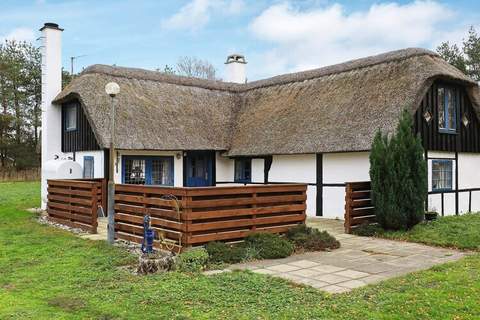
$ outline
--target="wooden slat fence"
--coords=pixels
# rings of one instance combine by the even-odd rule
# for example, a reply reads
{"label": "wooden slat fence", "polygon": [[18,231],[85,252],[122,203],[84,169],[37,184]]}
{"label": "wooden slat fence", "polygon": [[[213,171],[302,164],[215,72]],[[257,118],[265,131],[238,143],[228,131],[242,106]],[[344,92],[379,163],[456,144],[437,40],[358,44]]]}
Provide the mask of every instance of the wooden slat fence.
{"label": "wooden slat fence", "polygon": [[346,233],[351,233],[353,229],[363,224],[374,223],[375,221],[375,217],[374,208],[371,201],[371,184],[368,180],[363,182],[347,182],[346,185],[344,226]]}
{"label": "wooden slat fence", "polygon": [[288,185],[257,185],[218,187],[186,188],[170,188],[146,186],[122,185],[116,185],[115,203],[116,237],[141,243],[143,234],[143,216],[148,213],[152,218],[152,226],[163,239],[156,239],[155,246],[171,250],[179,251],[187,247],[202,245],[211,241],[239,241],[254,232],[262,232],[281,233],[285,232],[291,227],[305,222],[306,200],[306,192],[307,186],[302,184],[290,184]]}
{"label": "wooden slat fence", "polygon": [[0,182],[21,181],[39,181],[40,179],[40,168],[34,168],[19,170],[17,170],[13,168],[0,168]]}
{"label": "wooden slat fence", "polygon": [[82,229],[91,233],[96,233],[98,224],[97,219],[97,214],[99,207],[106,201],[105,184],[103,180],[47,180],[48,187],[47,206],[48,219],[68,226]]}

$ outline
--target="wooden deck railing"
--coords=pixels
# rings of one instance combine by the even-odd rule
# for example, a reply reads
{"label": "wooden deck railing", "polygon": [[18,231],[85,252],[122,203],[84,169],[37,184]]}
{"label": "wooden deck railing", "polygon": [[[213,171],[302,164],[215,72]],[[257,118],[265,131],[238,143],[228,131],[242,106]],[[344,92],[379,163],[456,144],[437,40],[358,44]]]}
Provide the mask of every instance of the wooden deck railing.
{"label": "wooden deck railing", "polygon": [[93,180],[48,180],[48,195],[47,208],[48,218],[53,221],[69,226],[82,229],[92,233],[97,233],[97,213],[100,206],[104,206],[106,202],[106,185],[104,179],[95,179]]}
{"label": "wooden deck railing", "polygon": [[264,232],[279,233],[286,232],[290,227],[305,222],[306,200],[306,192],[307,186],[302,184],[291,184],[287,185],[257,185],[218,187],[186,188],[170,188],[146,186],[124,185],[116,185],[115,204],[115,226],[116,238],[124,239],[141,243],[143,234],[143,217],[147,214],[151,216],[152,227],[157,231],[157,239],[154,246],[174,251],[180,251],[184,248],[201,245],[211,241],[236,241],[241,240],[253,232]]}
{"label": "wooden deck railing", "polygon": [[371,184],[368,180],[363,182],[347,182],[346,185],[344,226],[345,226],[345,233],[351,233],[353,229],[361,225],[375,222],[375,217],[374,208],[371,201]]}

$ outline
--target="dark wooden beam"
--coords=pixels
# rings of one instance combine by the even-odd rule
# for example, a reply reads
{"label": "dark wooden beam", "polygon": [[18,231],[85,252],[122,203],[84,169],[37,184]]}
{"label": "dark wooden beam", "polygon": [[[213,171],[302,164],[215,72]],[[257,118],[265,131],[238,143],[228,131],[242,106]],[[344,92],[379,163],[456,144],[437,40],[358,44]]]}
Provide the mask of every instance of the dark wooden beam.
{"label": "dark wooden beam", "polygon": [[316,153],[316,216],[323,216],[323,155],[322,153],[318,153],[317,155]]}

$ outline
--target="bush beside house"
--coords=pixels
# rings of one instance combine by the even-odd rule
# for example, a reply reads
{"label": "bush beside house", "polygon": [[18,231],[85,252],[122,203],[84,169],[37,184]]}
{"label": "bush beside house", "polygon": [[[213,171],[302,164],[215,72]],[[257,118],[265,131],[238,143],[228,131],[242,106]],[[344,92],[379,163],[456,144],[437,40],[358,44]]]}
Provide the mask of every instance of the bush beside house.
{"label": "bush beside house", "polygon": [[372,201],[375,208],[375,212],[378,223],[386,230],[407,230],[422,221],[424,213],[424,202],[427,195],[427,165],[420,138],[415,136],[413,130],[413,121],[408,111],[403,111],[395,135],[390,137],[378,131],[373,142],[370,157],[370,173],[372,188]]}

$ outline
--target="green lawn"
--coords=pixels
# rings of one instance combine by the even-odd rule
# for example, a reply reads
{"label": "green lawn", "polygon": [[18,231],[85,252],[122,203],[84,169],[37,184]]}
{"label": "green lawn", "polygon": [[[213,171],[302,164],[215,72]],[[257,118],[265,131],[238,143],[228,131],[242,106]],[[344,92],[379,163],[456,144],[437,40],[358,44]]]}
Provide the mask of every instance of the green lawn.
{"label": "green lawn", "polygon": [[457,216],[439,217],[437,221],[426,223],[422,223],[407,231],[402,231],[389,232],[381,231],[378,236],[391,239],[402,240],[422,243],[430,245],[471,250],[480,250],[480,212],[473,214],[468,214]]}
{"label": "green lawn", "polygon": [[236,272],[212,276],[171,273],[142,277],[129,274],[119,267],[132,262],[133,258],[121,250],[102,243],[82,240],[64,231],[37,224],[33,215],[21,210],[38,204],[39,198],[39,185],[34,183],[17,183],[13,184],[0,184],[0,319],[251,319],[471,319],[477,319],[480,314],[480,255],[469,257],[460,261],[356,290],[348,294],[328,295],[311,288],[293,285],[282,280],[248,272]]}

